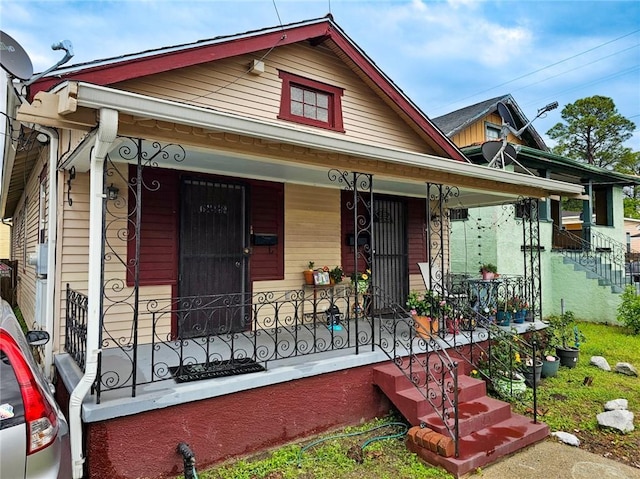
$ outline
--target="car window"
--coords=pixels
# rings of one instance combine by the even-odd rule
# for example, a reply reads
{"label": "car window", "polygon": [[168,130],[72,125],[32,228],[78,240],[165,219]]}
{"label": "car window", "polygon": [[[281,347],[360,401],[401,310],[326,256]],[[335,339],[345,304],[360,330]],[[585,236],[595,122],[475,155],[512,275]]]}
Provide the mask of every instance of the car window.
{"label": "car window", "polygon": [[20,388],[16,377],[8,357],[4,352],[0,350],[0,430],[20,424],[24,422],[24,407]]}

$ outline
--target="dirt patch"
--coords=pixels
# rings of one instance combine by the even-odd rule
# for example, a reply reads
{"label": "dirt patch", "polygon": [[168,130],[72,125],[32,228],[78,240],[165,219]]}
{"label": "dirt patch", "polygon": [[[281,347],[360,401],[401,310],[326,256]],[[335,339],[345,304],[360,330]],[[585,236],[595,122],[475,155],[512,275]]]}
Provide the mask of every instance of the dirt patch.
{"label": "dirt patch", "polygon": [[601,430],[596,432],[579,431],[574,433],[581,441],[580,448],[599,455],[625,464],[640,469],[640,457],[638,451],[640,451],[640,440],[627,437],[623,434]]}

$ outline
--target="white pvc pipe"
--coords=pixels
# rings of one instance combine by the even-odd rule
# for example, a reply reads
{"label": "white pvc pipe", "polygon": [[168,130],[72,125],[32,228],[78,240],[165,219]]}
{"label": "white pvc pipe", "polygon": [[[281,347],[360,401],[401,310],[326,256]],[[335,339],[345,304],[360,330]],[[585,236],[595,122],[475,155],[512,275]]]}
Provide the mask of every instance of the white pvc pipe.
{"label": "white pvc pipe", "polygon": [[88,277],[88,301],[86,347],[85,373],[71,394],[69,406],[69,416],[71,451],[73,471],[73,479],[79,479],[83,478],[82,423],[82,402],[89,391],[97,376],[97,364],[100,351],[99,342],[101,319],[101,283],[103,228],[102,218],[104,194],[103,189],[103,168],[106,155],[117,134],[118,118],[118,112],[114,110],[102,109],[100,113],[100,122],[98,134],[91,155],[90,182],[89,254]]}

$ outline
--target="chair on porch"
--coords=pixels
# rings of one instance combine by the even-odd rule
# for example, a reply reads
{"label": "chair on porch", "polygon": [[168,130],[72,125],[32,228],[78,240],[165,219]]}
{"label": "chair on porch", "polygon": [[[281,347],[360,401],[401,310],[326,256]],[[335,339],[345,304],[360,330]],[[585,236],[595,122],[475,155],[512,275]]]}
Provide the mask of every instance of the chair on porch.
{"label": "chair on porch", "polygon": [[[418,264],[425,286],[428,290],[431,284],[431,278],[438,278],[440,275],[440,270],[437,264],[429,266],[431,265],[425,261]],[[443,290],[442,293],[445,298],[454,298],[458,300],[468,299],[468,294],[464,292],[454,291],[448,279],[443,276],[442,279],[442,286]]]}

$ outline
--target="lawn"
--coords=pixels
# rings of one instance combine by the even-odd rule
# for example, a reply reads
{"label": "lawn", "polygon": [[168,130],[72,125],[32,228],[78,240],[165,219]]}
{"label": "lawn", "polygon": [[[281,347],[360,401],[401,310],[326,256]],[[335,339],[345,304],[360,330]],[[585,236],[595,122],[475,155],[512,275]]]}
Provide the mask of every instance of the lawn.
{"label": "lawn", "polygon": [[[640,429],[637,424],[640,413],[640,378],[627,376],[613,372],[606,372],[590,364],[590,357],[595,356],[604,356],[614,370],[616,362],[628,362],[640,370],[640,335],[628,335],[624,328],[590,323],[580,323],[579,327],[586,337],[586,342],[581,345],[578,365],[573,369],[561,367],[557,377],[544,379],[539,390],[538,408],[544,412],[541,420],[549,425],[552,431],[564,431],[576,435],[581,441],[581,448],[636,467],[640,467]],[[605,402],[619,398],[628,399],[628,409],[634,413],[636,420],[636,430],[627,434],[600,429],[595,416],[603,410]]]}
{"label": "lawn", "polygon": [[[552,431],[560,430],[574,434],[581,440],[580,448],[640,468],[640,428],[627,434],[600,429],[595,416],[602,411],[604,403],[612,399],[625,398],[636,418],[640,417],[640,378],[603,371],[589,364],[591,356],[604,356],[614,369],[616,362],[629,362],[640,370],[640,335],[632,336],[620,327],[580,322],[579,326],[588,341],[582,344],[578,365],[572,369],[561,367],[557,377],[543,379],[539,389],[538,409],[544,413],[541,419],[549,425]],[[381,479],[406,479],[451,478],[450,474],[424,464],[414,455],[407,451],[402,437],[395,437],[405,430],[397,424],[398,418],[391,416],[356,427],[349,428],[319,437],[310,438],[261,455],[198,472],[198,479],[356,479],[373,477]]]}

